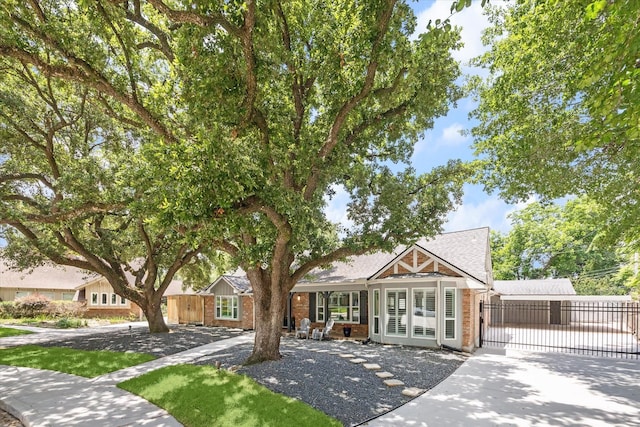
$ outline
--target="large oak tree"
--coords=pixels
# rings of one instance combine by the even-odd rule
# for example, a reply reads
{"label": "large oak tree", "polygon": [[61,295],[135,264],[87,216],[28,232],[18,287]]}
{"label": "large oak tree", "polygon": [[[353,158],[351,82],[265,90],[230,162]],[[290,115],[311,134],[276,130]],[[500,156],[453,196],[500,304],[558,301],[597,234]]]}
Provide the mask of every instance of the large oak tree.
{"label": "large oak tree", "polygon": [[[8,2],[0,17],[0,55],[54,79],[60,79],[91,91],[101,100],[104,115],[135,131],[149,181],[138,189],[146,194],[140,203],[153,214],[150,223],[162,229],[198,234],[197,243],[227,253],[246,273],[253,287],[256,316],[256,340],[250,362],[279,358],[279,342],[287,295],[298,280],[338,259],[379,249],[385,250],[438,232],[446,214],[459,199],[469,168],[456,160],[420,176],[408,166],[415,141],[461,94],[455,82],[460,70],[449,52],[459,46],[458,33],[446,22],[438,22],[414,36],[416,18],[404,1],[229,1],[191,2],[154,0],[65,2],[33,0],[29,2]],[[352,225],[345,230],[327,220],[325,206],[337,190],[349,195],[348,215]]]}

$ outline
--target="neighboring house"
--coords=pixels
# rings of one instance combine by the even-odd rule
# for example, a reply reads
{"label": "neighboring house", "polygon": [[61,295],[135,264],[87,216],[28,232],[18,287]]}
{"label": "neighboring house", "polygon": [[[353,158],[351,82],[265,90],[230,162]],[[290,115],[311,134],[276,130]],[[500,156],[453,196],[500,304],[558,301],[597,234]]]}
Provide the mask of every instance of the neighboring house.
{"label": "neighboring house", "polygon": [[253,295],[250,283],[246,277],[233,275],[222,275],[206,288],[196,293],[191,290],[183,291],[179,294],[172,294],[167,296],[168,314],[168,323],[193,324],[200,324],[208,326],[216,326],[247,329],[254,329]]}
{"label": "neighboring house", "polygon": [[74,300],[86,304],[87,311],[86,317],[128,317],[135,316],[142,320],[143,314],[138,305],[116,294],[113,288],[106,278],[99,276],[87,281],[76,287],[77,295]]}
{"label": "neighboring house", "polygon": [[138,306],[115,294],[111,286],[106,279],[94,273],[72,267],[47,264],[24,271],[11,269],[4,261],[0,259],[0,299],[4,301],[10,301],[33,294],[39,294],[51,300],[74,301],[86,304],[87,310],[86,317],[102,317],[121,316],[128,317],[132,315],[141,316],[141,311]]}
{"label": "neighboring house", "polygon": [[72,301],[77,296],[76,287],[93,277],[92,273],[72,267],[65,267],[48,264],[42,266],[36,267],[31,270],[21,271],[10,268],[4,260],[0,259],[0,300],[5,301],[10,301],[33,294],[39,294],[44,296],[51,300],[59,300]]}
{"label": "neighboring house", "polygon": [[[493,283],[488,227],[438,235],[431,239],[423,239],[412,245],[398,248],[391,253],[379,252],[367,255],[351,257],[348,262],[336,262],[328,270],[316,270],[292,289],[288,317],[298,323],[304,318],[312,320],[312,328],[320,328],[329,317],[335,321],[333,335],[341,333],[343,327],[350,327],[354,336],[369,337],[375,342],[430,347],[447,346],[470,351],[478,345],[479,301],[487,297]],[[244,276],[224,275],[199,294],[202,301],[199,306],[194,295],[169,297],[176,300],[174,307],[187,305],[183,301],[190,301],[189,307],[203,310],[201,317],[203,325],[234,326],[249,329],[254,327],[253,299],[250,284]],[[179,314],[169,320],[178,320]]]}

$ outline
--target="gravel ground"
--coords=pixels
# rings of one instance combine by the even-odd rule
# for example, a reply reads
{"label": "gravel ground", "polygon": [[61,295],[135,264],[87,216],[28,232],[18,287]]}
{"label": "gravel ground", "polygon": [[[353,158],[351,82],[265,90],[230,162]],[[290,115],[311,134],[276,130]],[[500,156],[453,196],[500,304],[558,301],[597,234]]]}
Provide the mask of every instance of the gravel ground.
{"label": "gravel ground", "polygon": [[37,344],[46,347],[64,347],[88,350],[106,350],[124,352],[129,351],[150,354],[160,358],[196,347],[236,336],[245,332],[241,329],[234,329],[214,327],[177,326],[172,328],[171,332],[167,334],[150,334],[148,327],[142,327],[126,330],[102,333],[90,336],[76,337]]}
{"label": "gravel ground", "polygon": [[[371,343],[365,345],[358,341],[346,340],[315,341],[283,337],[281,344],[282,360],[247,366],[240,366],[251,353],[252,344],[245,344],[195,360],[194,364],[215,365],[250,376],[273,391],[298,399],[338,419],[346,426],[356,426],[412,400],[401,393],[405,387],[413,387],[428,391],[456,370],[466,359],[465,355],[452,352],[410,347],[383,345]],[[245,333],[238,329],[181,326],[173,328],[171,333],[150,335],[147,328],[104,333],[93,336],[72,338],[40,344],[44,346],[53,346],[92,350],[133,351],[150,354],[161,357]],[[389,387],[372,371],[341,356],[347,354],[380,365],[382,371],[390,372],[394,378],[404,382],[403,386]]]}
{"label": "gravel ground", "polygon": [[5,427],[22,427],[23,425],[20,421],[8,413],[2,410],[0,410],[0,426]]}
{"label": "gravel ground", "polygon": [[[456,370],[466,359],[465,355],[442,351],[408,347],[373,344],[364,345],[356,341],[337,340],[325,341],[299,340],[292,338],[283,338],[281,348],[282,360],[241,367],[236,372],[250,376],[271,390],[296,398],[338,419],[346,426],[357,425],[391,410],[412,399],[402,394],[403,388],[414,387],[428,391]],[[252,345],[235,346],[232,351],[213,354],[199,360],[196,364],[214,364],[218,361],[223,369],[240,365],[250,354]],[[393,378],[403,381],[405,386],[391,387],[384,385],[383,380],[375,375],[376,371],[368,370],[361,364],[355,364],[340,356],[347,354],[380,365],[381,371],[393,373]]]}

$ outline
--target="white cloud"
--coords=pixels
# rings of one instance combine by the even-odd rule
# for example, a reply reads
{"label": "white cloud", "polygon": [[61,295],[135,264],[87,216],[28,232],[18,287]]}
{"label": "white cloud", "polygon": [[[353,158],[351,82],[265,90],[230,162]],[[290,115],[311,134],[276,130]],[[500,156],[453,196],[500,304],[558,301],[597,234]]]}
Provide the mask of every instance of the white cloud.
{"label": "white cloud", "polygon": [[443,129],[442,136],[438,144],[450,147],[454,146],[458,146],[467,141],[469,138],[461,133],[464,129],[463,125],[459,123],[455,123]]}
{"label": "white cloud", "polygon": [[508,204],[501,199],[496,195],[492,195],[476,203],[468,201],[466,195],[463,199],[463,204],[448,215],[448,219],[444,227],[445,231],[457,231],[483,227],[487,227],[505,233],[511,229],[511,221],[509,217],[512,213],[523,209],[531,203],[535,202],[535,198],[513,205]]}
{"label": "white cloud", "polygon": [[327,205],[325,208],[325,213],[329,221],[340,225],[346,228],[351,228],[354,222],[347,217],[347,205],[350,199],[349,195],[346,191],[343,186],[333,186],[332,189],[335,193],[330,199],[325,195],[325,201]]}

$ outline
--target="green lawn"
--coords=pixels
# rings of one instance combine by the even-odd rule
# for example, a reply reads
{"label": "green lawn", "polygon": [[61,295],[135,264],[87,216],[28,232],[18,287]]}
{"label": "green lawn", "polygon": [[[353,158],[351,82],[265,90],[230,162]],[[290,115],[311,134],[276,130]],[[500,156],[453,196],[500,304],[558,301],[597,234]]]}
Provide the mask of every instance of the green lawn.
{"label": "green lawn", "polygon": [[24,330],[12,328],[0,327],[0,338],[21,335],[30,334],[33,332]]}
{"label": "green lawn", "polygon": [[119,384],[118,387],[134,393],[163,408],[187,427],[203,427],[207,426],[232,427],[267,426],[279,427],[290,426],[294,427],[343,426],[340,422],[302,402],[273,392],[248,377],[231,373],[208,366],[178,365],[160,369]]}
{"label": "green lawn", "polygon": [[89,351],[55,347],[44,347],[32,345],[0,349],[0,364],[36,368],[62,372],[90,378],[146,362],[156,358],[152,355],[134,353],[123,353],[107,351]]}

